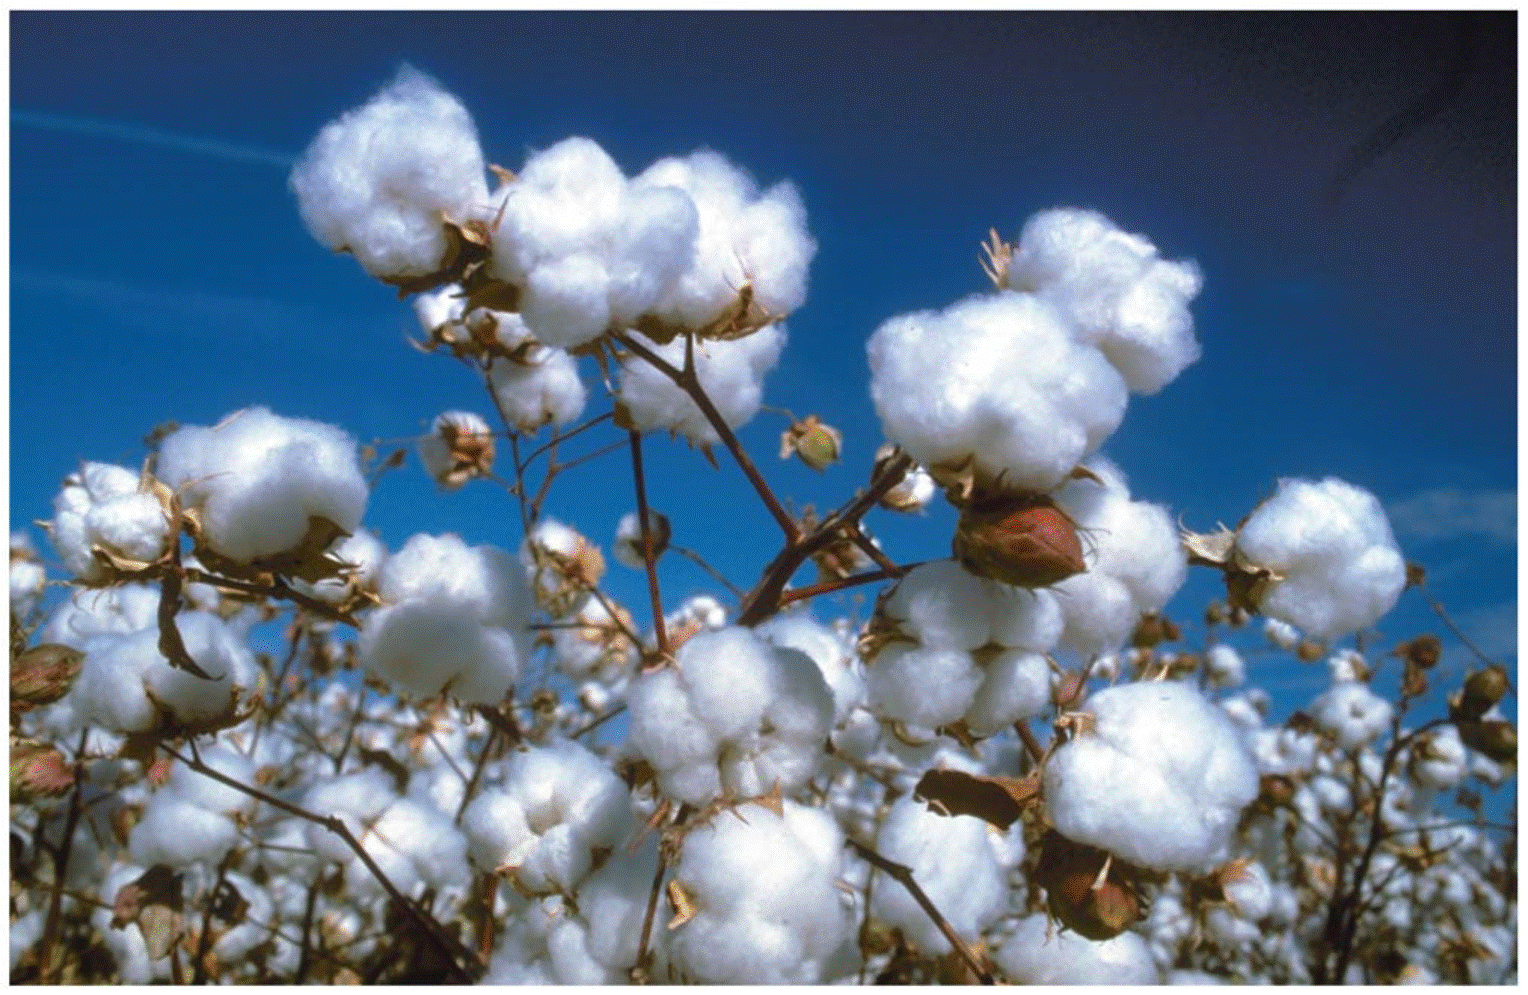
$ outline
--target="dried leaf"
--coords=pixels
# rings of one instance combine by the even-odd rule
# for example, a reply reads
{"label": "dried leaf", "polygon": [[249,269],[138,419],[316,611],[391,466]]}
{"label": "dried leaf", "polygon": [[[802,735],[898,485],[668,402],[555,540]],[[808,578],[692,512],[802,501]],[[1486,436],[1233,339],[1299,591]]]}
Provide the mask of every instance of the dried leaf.
{"label": "dried leaf", "polygon": [[973,775],[958,770],[929,770],[921,777],[914,791],[915,797],[928,802],[934,811],[947,815],[968,815],[975,816],[1002,830],[1008,829],[1020,816],[1023,809],[1039,803],[1041,782],[1037,772],[1021,778]]}
{"label": "dried leaf", "polygon": [[1180,536],[1181,543],[1188,556],[1189,563],[1195,565],[1222,567],[1228,566],[1232,561],[1236,533],[1222,526],[1216,532],[1202,534],[1183,529]]}
{"label": "dried leaf", "polygon": [[142,932],[149,955],[155,960],[166,956],[173,946],[180,931],[183,902],[181,876],[164,865],[155,865],[138,878],[119,889],[113,904],[112,928],[121,929],[136,922]]}

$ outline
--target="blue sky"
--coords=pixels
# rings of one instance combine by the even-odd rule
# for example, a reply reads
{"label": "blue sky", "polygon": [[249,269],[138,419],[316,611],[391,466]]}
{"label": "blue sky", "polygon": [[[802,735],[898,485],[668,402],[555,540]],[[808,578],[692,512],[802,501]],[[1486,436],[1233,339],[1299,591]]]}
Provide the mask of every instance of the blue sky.
{"label": "blue sky", "polygon": [[[1125,468],[1137,496],[1166,503],[1192,528],[1236,521],[1283,476],[1339,476],[1377,493],[1394,515],[1403,550],[1429,568],[1433,591],[1483,649],[1516,653],[1516,15],[1020,13],[138,13],[11,13],[11,526],[47,517],[58,482],[83,459],[139,463],[143,436],[165,419],[206,424],[250,403],[341,425],[363,441],[411,436],[446,407],[487,408],[469,371],[405,346],[416,327],[408,306],[308,237],[285,185],[288,165],[326,121],[367,99],[405,60],[435,76],[473,112],[488,157],[516,169],[528,151],[577,133],[595,138],[631,173],[660,157],[710,145],[767,182],[797,182],[819,245],[807,303],[790,321],[791,341],[767,388],[767,403],[821,416],[847,433],[845,463],[822,477],[772,457],[784,420],[764,413],[744,434],[777,489],[800,504],[834,505],[864,481],[879,435],[867,388],[864,341],[883,319],[915,308],[941,307],[984,286],[976,249],[990,225],[1011,237],[1033,211],[1062,203],[1094,207],[1204,269],[1207,286],[1193,308],[1205,356],[1157,397],[1137,398],[1106,452]],[[731,466],[714,471],[681,444],[650,442],[654,502],[675,519],[678,535],[746,587],[771,555],[769,523]],[[485,483],[440,496],[413,461],[375,491],[367,523],[395,547],[415,531],[457,531],[473,542],[518,543],[518,520],[504,494]],[[623,457],[572,471],[554,489],[551,511],[605,541],[633,502]],[[1439,108],[1356,173],[1333,211],[1321,199],[1357,146],[1443,79],[1457,82]],[[870,521],[897,560],[946,555],[951,515]],[[1383,627],[1384,645],[1440,625],[1411,592]],[[1194,618],[1216,584],[1202,575],[1174,603],[1179,618]],[[1318,670],[1275,675],[1253,669],[1254,683],[1321,687]],[[704,576],[675,570],[667,595],[704,590]],[[617,577],[616,594],[641,605],[635,575]]]}

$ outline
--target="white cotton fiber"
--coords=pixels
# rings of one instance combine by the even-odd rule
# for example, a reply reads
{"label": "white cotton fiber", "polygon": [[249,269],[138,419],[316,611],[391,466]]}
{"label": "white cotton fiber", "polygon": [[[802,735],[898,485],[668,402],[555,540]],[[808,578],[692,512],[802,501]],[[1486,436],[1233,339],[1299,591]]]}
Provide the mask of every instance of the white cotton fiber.
{"label": "white cotton fiber", "polygon": [[523,362],[496,357],[490,368],[490,386],[503,415],[515,429],[526,434],[534,433],[548,423],[560,426],[570,423],[582,413],[587,399],[587,391],[579,375],[577,361],[564,350],[541,346],[532,349]]}
{"label": "white cotton fiber", "polygon": [[866,671],[867,706],[879,717],[930,729],[958,721],[972,707],[984,676],[969,652],[955,649],[939,649],[896,643],[882,651]]}
{"label": "white cotton fiber", "polygon": [[671,931],[668,947],[673,964],[691,980],[703,984],[800,984],[821,982],[824,962],[852,937],[853,922],[834,884],[842,870],[843,834],[827,813],[785,801],[782,816],[757,805],[720,813],[686,834],[673,876],[693,903],[697,914]]}
{"label": "white cotton fiber", "polygon": [[[764,378],[777,362],[787,337],[782,325],[773,324],[738,340],[697,342],[693,348],[698,379],[726,425],[735,430],[753,418],[762,403]],[[683,436],[696,445],[715,445],[721,440],[699,408],[667,376],[633,353],[622,358],[618,400],[633,427],[640,431],[670,431]],[[635,332],[632,337],[675,368],[682,368],[685,361],[685,341],[679,338],[661,347]]]}
{"label": "white cotton fiber", "polygon": [[371,101],[323,127],[293,171],[290,182],[306,225],[317,241],[331,249],[351,252],[370,275],[386,280],[429,275],[442,267],[449,244],[443,225],[443,215],[458,224],[488,217],[490,209],[484,162],[473,122],[462,104],[426,76],[406,66]]}
{"label": "white cotton fiber", "polygon": [[818,667],[833,694],[835,724],[844,720],[852,708],[864,699],[864,681],[857,667],[854,649],[833,631],[815,620],[807,612],[787,612],[776,616],[754,629],[757,634],[775,645],[795,649],[807,655]]}
{"label": "white cotton fiber", "polygon": [[1162,981],[1147,943],[1140,935],[1127,931],[1105,941],[1090,940],[1072,931],[1054,927],[1043,912],[1022,918],[1013,934],[998,947],[993,956],[998,967],[1011,982],[1022,985],[1157,985]]}
{"label": "white cotton fiber", "polygon": [[41,629],[38,638],[38,642],[56,642],[83,649],[86,641],[94,636],[135,632],[155,625],[160,595],[159,587],[143,584],[126,584],[99,591],[77,591],[55,609]]}
{"label": "white cotton fiber", "polygon": [[[875,849],[886,858],[909,867],[920,887],[961,938],[970,943],[1001,914],[1008,895],[1006,862],[1016,853],[990,825],[975,816],[946,816],[935,813],[909,795],[892,804],[876,836]],[[923,952],[934,956],[952,951],[949,942],[906,889],[883,876],[876,880],[871,897],[871,914],[900,930]],[[1022,833],[1017,823],[1011,834]]]}
{"label": "white cotton fiber", "polygon": [[749,629],[730,627],[696,634],[678,650],[677,668],[654,671],[634,680],[629,691],[629,744],[656,769],[662,790],[677,799],[701,806],[723,793],[738,799],[766,794],[777,785],[785,792],[805,782],[815,771],[833,719],[833,698],[820,670],[804,652],[769,644]]}
{"label": "white cotton fiber", "polygon": [[155,495],[138,492],[139,476],[120,466],[90,462],[68,477],[53,503],[55,516],[48,526],[49,536],[67,571],[87,582],[104,580],[106,571],[91,551],[96,546],[120,558],[148,562],[155,560],[166,551],[170,538],[169,519]]}
{"label": "white cotton fiber", "polygon": [[1090,697],[1080,709],[1091,718],[1078,735],[1055,751],[1045,767],[1045,794],[1054,827],[1073,841],[1105,849],[1141,866],[1167,870],[1201,869],[1212,863],[1229,841],[1242,808],[1257,796],[1259,772],[1231,719],[1186,683],[1165,681],[1118,685]]}
{"label": "white cotton fiber", "polygon": [[223,814],[204,809],[173,791],[162,789],[151,797],[129,835],[128,852],[135,862],[146,867],[161,863],[177,869],[198,864],[214,868],[240,839],[234,820]]}
{"label": "white cotton fiber", "polygon": [[1294,479],[1281,480],[1276,495],[1259,505],[1237,532],[1236,549],[1247,561],[1272,571],[1281,578],[1270,585],[1259,605],[1260,611],[1293,624],[1315,640],[1328,640],[1360,630],[1374,623],[1394,606],[1405,584],[1405,564],[1381,505],[1373,495],[1333,477],[1317,482]]}
{"label": "white cotton fiber", "polygon": [[633,181],[636,188],[675,188],[686,193],[694,205],[698,224],[694,253],[675,286],[655,303],[651,313],[664,320],[691,328],[702,328],[732,306],[745,282],[751,286],[754,303],[766,314],[780,319],[797,309],[805,300],[807,270],[817,245],[806,229],[805,211],[798,193],[791,183],[779,183],[760,193],[752,178],[713,150],[700,150],[684,158],[668,158],[655,163]]}
{"label": "white cotton fiber", "polygon": [[999,654],[983,666],[982,681],[964,717],[973,734],[980,736],[992,736],[1020,720],[1039,714],[1051,704],[1051,671],[1047,659],[1040,654],[1019,650],[1008,650]]}
{"label": "white cotton fiber", "polygon": [[931,561],[915,568],[902,578],[885,602],[884,611],[889,618],[897,620],[899,629],[928,648],[971,650],[986,644],[992,637],[990,615],[985,611],[971,609],[987,602],[987,582],[965,570],[953,559]]}
{"label": "white cotton fiber", "polygon": [[1393,709],[1390,703],[1370,689],[1368,685],[1358,681],[1338,681],[1309,705],[1307,711],[1320,727],[1334,737],[1339,747],[1345,750],[1352,750],[1373,740],[1388,730],[1393,714]]}
{"label": "white cotton fiber", "polygon": [[359,526],[369,493],[353,438],[338,428],[317,422],[281,417],[260,406],[235,412],[214,427],[184,426],[167,437],[161,447],[157,472],[165,483],[181,492],[183,503],[200,511],[203,539],[214,552],[240,563],[294,550],[308,533],[311,518],[324,518],[348,534]]}
{"label": "white cotton fiber", "polygon": [[1200,356],[1187,306],[1200,291],[1203,279],[1194,263],[1161,261],[1149,239],[1123,232],[1097,211],[1060,207],[1040,212],[1027,221],[1006,272],[1007,284],[1017,290],[1036,292],[1059,307],[1075,325],[1079,341],[1098,346],[1124,377],[1132,392],[1149,395],[1158,391]]}
{"label": "white cotton fiber", "polygon": [[922,311],[890,319],[874,332],[868,344],[872,396],[886,436],[924,466],[958,465],[971,458],[980,479],[1012,487],[1046,492],[1063,480],[1082,458],[1097,449],[1121,422],[1127,402],[1126,382],[1095,347],[1077,342],[1062,313],[1032,294],[1007,291],[967,298],[942,311]]}

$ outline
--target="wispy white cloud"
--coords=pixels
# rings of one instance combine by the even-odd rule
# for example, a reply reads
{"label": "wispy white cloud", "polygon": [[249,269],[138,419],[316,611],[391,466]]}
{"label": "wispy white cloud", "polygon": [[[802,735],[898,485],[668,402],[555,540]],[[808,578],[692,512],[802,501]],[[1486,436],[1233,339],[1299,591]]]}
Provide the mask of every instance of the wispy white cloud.
{"label": "wispy white cloud", "polygon": [[1510,490],[1465,491],[1457,488],[1441,488],[1421,492],[1388,508],[1391,521],[1402,536],[1424,541],[1478,536],[1508,545],[1516,543],[1517,494]]}
{"label": "wispy white cloud", "polygon": [[295,157],[279,150],[168,131],[137,123],[17,109],[11,109],[10,121],[13,128],[19,126],[153,146],[226,161],[264,165],[288,171],[295,163]]}

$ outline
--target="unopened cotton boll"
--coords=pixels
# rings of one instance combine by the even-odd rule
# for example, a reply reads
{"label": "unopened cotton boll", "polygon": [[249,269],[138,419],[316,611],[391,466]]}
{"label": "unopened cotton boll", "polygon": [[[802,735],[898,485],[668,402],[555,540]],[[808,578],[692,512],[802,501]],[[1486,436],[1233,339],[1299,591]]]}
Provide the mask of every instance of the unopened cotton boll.
{"label": "unopened cotton boll", "polygon": [[1090,697],[1080,708],[1087,717],[1076,737],[1058,748],[1045,766],[1045,795],[1054,828],[1072,840],[1101,848],[1142,866],[1165,870],[1188,870],[1207,866],[1228,843],[1241,811],[1258,793],[1258,772],[1252,757],[1230,719],[1189,685],[1179,682],[1144,682],[1108,688]]}
{"label": "unopened cotton boll", "polygon": [[886,436],[926,467],[959,466],[970,460],[979,480],[990,483],[1000,480],[1005,488],[1045,492],[1062,482],[1081,459],[1098,448],[1121,423],[1128,398],[1125,381],[1096,348],[1076,342],[1062,314],[1033,295],[1008,291],[968,298],[940,312],[924,311],[893,318],[879,327],[868,343],[872,396]]}
{"label": "unopened cotton boll", "polygon": [[[1001,858],[1013,855],[1013,847],[1004,845],[998,833],[982,819],[966,815],[948,816],[932,812],[909,794],[892,804],[876,836],[875,849],[886,858],[909,867],[919,885],[957,934],[969,943],[1000,916],[1007,898],[1006,867]],[[952,950],[949,942],[906,889],[882,878],[876,882],[871,899],[871,914],[902,931],[922,952],[939,956]],[[1017,823],[1011,834],[1022,832]]]}
{"label": "unopened cotton boll", "polygon": [[804,652],[772,645],[747,628],[731,627],[694,634],[678,651],[676,668],[653,671],[634,680],[628,693],[630,746],[654,767],[666,795],[701,806],[723,793],[741,798],[765,795],[777,786],[786,792],[805,782],[816,770],[833,718],[833,698],[820,670]]}
{"label": "unopened cotton boll", "polygon": [[1018,290],[1033,291],[1051,301],[1074,321],[1079,340],[1098,346],[1123,375],[1133,393],[1155,394],[1201,355],[1188,306],[1203,286],[1200,271],[1193,262],[1170,262],[1158,258],[1155,246],[1142,236],[1125,233],[1099,212],[1072,208],[1056,208],[1040,212],[1027,221],[1005,273],[1008,285]]}
{"label": "unopened cotton boll", "polygon": [[443,216],[458,224],[484,219],[490,214],[484,162],[473,121],[461,103],[423,74],[405,65],[393,80],[365,105],[326,125],[308,148],[289,178],[304,221],[316,240],[332,250],[351,253],[371,276],[393,282],[430,275],[443,267],[451,244],[443,224]]}
{"label": "unopened cotton boll", "polygon": [[580,377],[576,360],[565,350],[539,346],[530,351],[524,361],[495,357],[490,368],[490,387],[505,418],[521,433],[531,434],[548,424],[560,426],[570,423],[582,413],[587,400],[587,390]]}
{"label": "unopened cotton boll", "polygon": [[1306,709],[1320,727],[1334,736],[1339,746],[1345,750],[1351,750],[1374,740],[1389,728],[1393,710],[1389,702],[1369,688],[1367,684],[1355,681],[1337,681]]}
{"label": "unopened cotton boll", "polygon": [[994,952],[994,961],[1011,982],[1029,985],[1157,985],[1161,980],[1146,941],[1140,935],[1127,931],[1105,941],[1090,940],[1072,931],[1055,929],[1044,914],[1037,913],[1020,920],[1017,929]]}
{"label": "unopened cotton boll", "polygon": [[[724,423],[735,430],[752,419],[762,404],[764,378],[778,360],[787,338],[783,325],[773,324],[736,340],[696,342],[693,349],[697,378]],[[716,445],[721,439],[697,405],[668,376],[633,353],[622,357],[618,401],[627,423],[638,431],[667,431],[681,435],[697,446]],[[679,339],[660,346],[636,332],[633,338],[675,368],[684,367],[686,343]]]}
{"label": "unopened cotton boll", "polygon": [[1317,482],[1295,479],[1282,479],[1274,496],[1258,506],[1236,533],[1236,549],[1242,558],[1276,575],[1259,598],[1259,609],[1265,614],[1285,620],[1316,640],[1329,640],[1367,627],[1393,608],[1406,582],[1405,563],[1380,503],[1372,494],[1333,477]]}
{"label": "unopened cotton boll", "polygon": [[312,421],[281,417],[260,406],[237,411],[213,427],[185,426],[168,435],[161,447],[157,471],[162,480],[181,494],[182,503],[199,511],[202,541],[214,552],[240,564],[297,550],[309,537],[317,519],[348,535],[359,527],[369,494],[353,438],[336,427]]}
{"label": "unopened cotton boll", "polygon": [[674,869],[674,880],[693,906],[693,916],[672,928],[668,946],[671,961],[684,975],[699,983],[805,984],[822,982],[824,963],[852,938],[853,922],[834,884],[841,871],[844,837],[828,813],[786,801],[779,815],[759,805],[721,812],[686,835]]}

